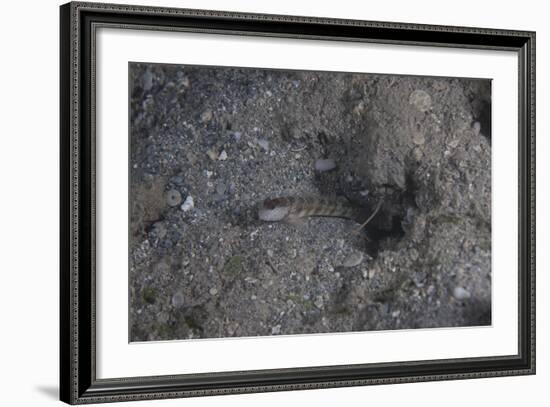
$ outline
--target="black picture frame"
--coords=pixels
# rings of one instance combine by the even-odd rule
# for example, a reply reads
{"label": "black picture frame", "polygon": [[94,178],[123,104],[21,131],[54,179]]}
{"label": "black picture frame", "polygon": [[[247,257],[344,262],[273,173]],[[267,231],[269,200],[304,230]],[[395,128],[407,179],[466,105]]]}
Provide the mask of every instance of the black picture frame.
{"label": "black picture frame", "polygon": [[[427,25],[272,15],[73,2],[60,6],[60,155],[60,203],[60,397],[62,401],[73,404],[305,389],[531,374],[535,374],[535,32]],[[103,24],[137,30],[168,30],[342,41],[356,41],[394,44],[515,51],[519,58],[519,189],[517,198],[519,203],[519,265],[519,351],[516,355],[339,366],[311,367],[286,369],[107,379],[96,379],[95,306],[95,171],[94,124],[95,100],[94,42],[95,28]]]}

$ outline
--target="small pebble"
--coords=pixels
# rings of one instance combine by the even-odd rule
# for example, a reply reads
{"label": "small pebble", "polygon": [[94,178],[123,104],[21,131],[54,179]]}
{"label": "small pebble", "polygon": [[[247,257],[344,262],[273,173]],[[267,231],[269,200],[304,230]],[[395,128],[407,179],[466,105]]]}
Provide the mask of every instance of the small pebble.
{"label": "small pebble", "polygon": [[409,99],[409,103],[417,108],[420,112],[426,112],[431,109],[432,103],[432,99],[430,95],[426,91],[418,89],[411,93]]}
{"label": "small pebble", "polygon": [[217,295],[218,294],[218,290],[215,288],[211,288],[209,291],[209,293],[213,296]]}
{"label": "small pebble", "polygon": [[425,137],[423,133],[418,132],[413,135],[413,142],[417,145],[423,145],[425,142]]}
{"label": "small pebble", "polygon": [[272,249],[268,249],[267,251],[267,255],[270,257],[273,257],[274,255],[274,253]]}
{"label": "small pebble", "polygon": [[460,142],[459,138],[455,139],[449,142],[449,146],[452,148],[456,148]]}
{"label": "small pebble", "polygon": [[375,264],[371,265],[373,266],[369,268],[369,278],[372,279],[375,275],[379,273],[381,269],[380,270],[380,266],[375,263]]}
{"label": "small pebble", "polygon": [[423,153],[421,149],[417,147],[413,149],[413,156],[415,160],[415,161],[420,162],[423,156]]}
{"label": "small pebble", "polygon": [[215,202],[219,202],[225,200],[226,198],[227,197],[223,194],[215,193],[213,197],[213,199]]}
{"label": "small pebble", "polygon": [[213,161],[217,160],[218,158],[218,153],[214,150],[208,150],[207,153],[208,157]]}
{"label": "small pebble", "polygon": [[191,195],[189,195],[181,206],[181,210],[185,212],[186,212],[194,208],[194,201]]}
{"label": "small pebble", "polygon": [[471,296],[470,292],[463,288],[463,287],[458,286],[454,288],[453,292],[453,296],[458,300],[462,300],[469,299]]}
{"label": "small pebble", "polygon": [[181,307],[184,303],[184,298],[183,293],[178,291],[178,292],[173,295],[172,300],[172,305],[174,308],[178,308]]}
{"label": "small pebble", "polygon": [[181,185],[183,182],[183,177],[178,175],[171,178],[171,182],[177,185]]}
{"label": "small pebble", "polygon": [[169,191],[166,194],[166,201],[169,206],[173,207],[178,205],[181,203],[182,199],[180,192],[174,189]]}
{"label": "small pebble", "polygon": [[349,255],[345,260],[343,264],[343,267],[349,268],[354,267],[358,265],[362,262],[364,257],[362,252],[357,251]]}
{"label": "small pebble", "polygon": [[481,130],[481,126],[480,122],[477,121],[473,123],[472,128],[474,132],[474,133],[477,137],[479,135]]}
{"label": "small pebble", "polygon": [[153,226],[152,230],[156,236],[160,239],[162,239],[166,236],[167,232],[167,231],[166,227],[163,222],[156,222]]}
{"label": "small pebble", "polygon": [[228,156],[225,150],[223,150],[220,154],[218,158],[218,160],[223,161],[225,161],[226,160]]}
{"label": "small pebble", "polygon": [[204,124],[205,123],[209,122],[212,118],[213,115],[211,110],[207,110],[201,114],[201,120]]}
{"label": "small pebble", "polygon": [[272,332],[271,330],[272,335],[275,335],[280,334],[281,330],[281,325],[277,325],[273,327],[272,328]]}
{"label": "small pebble", "polygon": [[322,296],[317,296],[314,302],[314,304],[318,309],[322,309],[324,306],[324,302]]}
{"label": "small pebble", "polygon": [[189,87],[190,83],[189,78],[187,76],[183,76],[179,82],[182,86],[186,88]]}
{"label": "small pebble", "polygon": [[315,163],[315,170],[320,172],[324,172],[332,170],[336,168],[336,164],[334,160],[332,159],[318,159]]}
{"label": "small pebble", "polygon": [[240,132],[235,132],[234,131],[233,136],[235,140],[235,141],[239,141],[241,139],[242,135],[242,133]]}
{"label": "small pebble", "polygon": [[190,164],[193,165],[197,162],[197,158],[193,153],[189,152],[186,155],[186,157]]}
{"label": "small pebble", "polygon": [[146,91],[152,90],[151,89],[153,85],[153,76],[150,70],[148,70],[144,73],[143,78],[143,89]]}
{"label": "small pebble", "polygon": [[226,186],[225,184],[220,182],[216,186],[216,190],[217,194],[222,195],[224,194],[226,190]]}
{"label": "small pebble", "polygon": [[265,139],[259,139],[258,138],[257,143],[260,147],[266,151],[269,151],[269,142]]}

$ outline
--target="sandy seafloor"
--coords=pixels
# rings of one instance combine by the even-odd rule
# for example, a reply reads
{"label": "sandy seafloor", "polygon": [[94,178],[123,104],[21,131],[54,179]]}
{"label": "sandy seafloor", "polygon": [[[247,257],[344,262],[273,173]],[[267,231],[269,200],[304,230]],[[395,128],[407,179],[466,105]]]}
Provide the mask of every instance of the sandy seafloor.
{"label": "sandy seafloor", "polygon": [[[272,70],[130,63],[130,187],[129,300],[131,341],[232,337],[487,325],[491,323],[491,80]],[[282,195],[313,196],[347,199],[370,210],[382,199],[381,211],[360,234],[354,221],[334,218],[312,218],[299,225],[260,222],[256,216],[260,201]],[[335,170],[317,171],[314,164],[321,159],[334,160]]]}

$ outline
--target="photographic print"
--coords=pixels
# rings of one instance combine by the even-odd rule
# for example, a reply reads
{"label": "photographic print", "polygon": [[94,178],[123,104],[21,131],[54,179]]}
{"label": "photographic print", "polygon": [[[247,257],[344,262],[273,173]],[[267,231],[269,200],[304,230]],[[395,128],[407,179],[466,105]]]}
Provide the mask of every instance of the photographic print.
{"label": "photographic print", "polygon": [[526,375],[536,374],[535,261],[536,33],[532,31],[301,16],[174,8],[74,2],[60,6],[60,343],[60,399],[71,404],[112,402]]}
{"label": "photographic print", "polygon": [[129,341],[134,342],[169,340],[355,332],[378,330],[483,326],[491,324],[491,79],[408,76],[384,74],[159,64],[131,62],[129,66],[130,151],[129,230]]}

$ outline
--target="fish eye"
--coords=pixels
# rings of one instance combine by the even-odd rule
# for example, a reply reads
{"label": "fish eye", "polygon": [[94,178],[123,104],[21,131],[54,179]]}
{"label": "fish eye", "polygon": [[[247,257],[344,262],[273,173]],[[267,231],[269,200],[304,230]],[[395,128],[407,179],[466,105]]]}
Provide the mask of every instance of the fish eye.
{"label": "fish eye", "polygon": [[264,201],[263,206],[267,209],[271,210],[275,208],[276,204],[275,200],[271,199],[267,199],[265,200]]}

